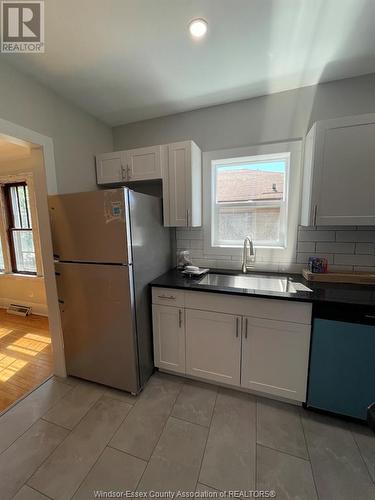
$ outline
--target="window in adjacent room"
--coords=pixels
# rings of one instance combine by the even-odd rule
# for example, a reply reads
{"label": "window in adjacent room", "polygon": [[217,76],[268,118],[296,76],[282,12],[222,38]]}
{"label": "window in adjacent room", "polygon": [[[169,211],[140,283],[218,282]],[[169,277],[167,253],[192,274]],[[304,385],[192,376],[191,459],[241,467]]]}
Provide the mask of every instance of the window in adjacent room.
{"label": "window in adjacent room", "polygon": [[212,247],[242,247],[244,238],[249,235],[257,247],[285,248],[287,232],[288,176],[289,172],[290,152],[260,155],[219,160],[213,160],[211,180],[212,184],[211,241]]}
{"label": "window in adjacent room", "polygon": [[31,274],[37,274],[35,250],[34,246],[29,194],[28,187],[26,182],[17,182],[19,183],[7,184],[3,187],[4,192],[7,223],[7,229],[8,241],[11,259],[12,273]]}

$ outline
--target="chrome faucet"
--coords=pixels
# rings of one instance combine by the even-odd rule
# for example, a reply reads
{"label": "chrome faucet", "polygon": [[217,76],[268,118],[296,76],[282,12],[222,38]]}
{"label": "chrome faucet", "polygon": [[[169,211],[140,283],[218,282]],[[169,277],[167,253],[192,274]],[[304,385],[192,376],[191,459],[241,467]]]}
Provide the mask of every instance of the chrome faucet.
{"label": "chrome faucet", "polygon": [[251,237],[247,236],[244,240],[243,251],[242,268],[242,272],[245,273],[254,268],[255,264],[255,252],[253,242]]}

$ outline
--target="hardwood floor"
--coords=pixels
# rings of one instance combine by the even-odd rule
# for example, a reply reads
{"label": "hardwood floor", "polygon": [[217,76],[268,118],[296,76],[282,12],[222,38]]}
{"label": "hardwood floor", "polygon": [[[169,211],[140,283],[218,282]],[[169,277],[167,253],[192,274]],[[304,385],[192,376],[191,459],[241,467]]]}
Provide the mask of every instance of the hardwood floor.
{"label": "hardwood floor", "polygon": [[48,321],[45,317],[33,315],[23,317],[7,314],[5,309],[0,309],[0,412],[16,401],[37,386],[53,373],[51,342]]}

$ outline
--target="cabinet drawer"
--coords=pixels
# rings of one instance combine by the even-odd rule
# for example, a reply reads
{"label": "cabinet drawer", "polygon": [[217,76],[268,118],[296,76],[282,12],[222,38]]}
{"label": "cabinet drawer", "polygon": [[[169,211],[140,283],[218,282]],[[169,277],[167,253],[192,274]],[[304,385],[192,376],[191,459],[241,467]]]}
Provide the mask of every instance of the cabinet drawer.
{"label": "cabinet drawer", "polygon": [[221,312],[229,314],[249,316],[273,320],[277,320],[305,324],[311,324],[311,320],[312,304],[273,299],[265,299],[254,297],[247,297],[214,293],[185,291],[185,304],[186,308],[203,310],[217,312]]}
{"label": "cabinet drawer", "polygon": [[179,307],[184,307],[185,299],[185,292],[181,290],[164,288],[160,287],[152,287],[152,303],[162,305],[167,305]]}

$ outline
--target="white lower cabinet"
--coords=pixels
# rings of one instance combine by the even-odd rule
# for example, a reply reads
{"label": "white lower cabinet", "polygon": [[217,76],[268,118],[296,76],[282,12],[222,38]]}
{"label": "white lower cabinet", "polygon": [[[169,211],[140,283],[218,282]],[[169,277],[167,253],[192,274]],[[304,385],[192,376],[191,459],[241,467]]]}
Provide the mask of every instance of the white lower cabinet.
{"label": "white lower cabinet", "polygon": [[153,304],[153,323],[154,345],[154,362],[157,367],[168,370],[180,373],[185,373],[185,337],[184,314],[184,309],[175,307],[159,305]]}
{"label": "white lower cabinet", "polygon": [[205,311],[185,309],[186,325],[186,373],[190,375],[232,385],[240,385],[241,347],[241,318],[234,315]]}
{"label": "white lower cabinet", "polygon": [[254,318],[246,316],[243,321],[241,386],[250,389],[298,401],[306,401],[307,372],[308,366],[310,338],[310,325]]}
{"label": "white lower cabinet", "polygon": [[[229,300],[222,302],[225,295],[217,294],[217,299],[210,293],[153,288],[153,310],[155,365],[160,368],[228,385],[234,386],[305,403],[307,381],[311,326],[311,304],[264,299],[239,297],[234,301]],[[159,305],[160,302],[168,299],[173,300],[179,307]],[[276,313],[282,306],[283,314]]]}

